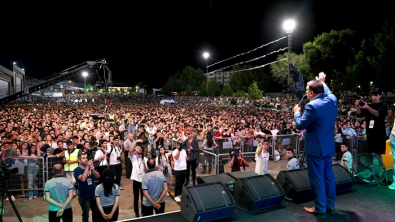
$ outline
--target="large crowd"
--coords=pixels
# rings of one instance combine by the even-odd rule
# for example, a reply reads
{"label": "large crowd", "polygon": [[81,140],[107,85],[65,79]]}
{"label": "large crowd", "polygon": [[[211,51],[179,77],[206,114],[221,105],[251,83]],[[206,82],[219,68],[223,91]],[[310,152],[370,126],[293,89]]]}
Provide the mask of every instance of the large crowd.
{"label": "large crowd", "polygon": [[[304,132],[297,129],[291,110],[300,101],[296,98],[275,97],[267,96],[253,102],[247,98],[219,97],[215,98],[180,96],[165,97],[120,95],[92,95],[69,95],[62,101],[58,98],[32,97],[29,102],[3,105],[0,110],[1,159],[5,162],[20,158],[24,161],[27,172],[27,187],[21,181],[22,197],[33,199],[39,195],[36,189],[36,177],[41,158],[45,161],[49,158],[56,158],[58,165],[53,167],[55,176],[65,173],[72,186],[78,185],[78,195],[80,204],[83,209],[83,218],[86,222],[90,206],[96,205],[102,220],[116,219],[118,214],[119,192],[122,188],[120,176],[123,168],[127,178],[134,180],[135,210],[136,216],[140,216],[138,205],[139,198],[143,198],[142,202],[142,215],[149,215],[152,210],[160,213],[164,211],[163,196],[167,194],[167,184],[174,185],[176,195],[175,200],[179,203],[182,186],[196,183],[196,155],[190,154],[200,150],[213,151],[220,138],[231,137],[234,147],[251,147],[255,138],[264,143],[269,134],[272,139],[281,134],[297,134],[302,140]],[[341,130],[344,137],[363,137],[366,133],[366,121],[362,118],[356,118],[353,97],[340,97],[335,132]],[[161,183],[156,187],[143,181],[151,171],[163,172],[166,187]],[[50,201],[50,211],[56,211],[62,215],[70,204],[61,204]],[[77,194],[77,190],[73,188],[70,194],[63,194],[62,201],[66,203],[70,195],[74,198]],[[92,196],[81,196],[81,191],[85,194],[91,184],[95,185]],[[173,99],[176,104],[160,105],[162,99]],[[285,157],[286,150],[293,147],[287,147],[282,150],[276,150]],[[387,118],[386,125],[389,137],[391,123]],[[237,169],[232,162],[238,162],[232,159],[229,165],[233,171]],[[141,172],[135,172],[135,168],[140,168],[142,163],[146,165]],[[148,144],[155,144],[156,154]],[[194,141],[201,141],[203,145],[198,147]],[[154,200],[148,194],[154,189]],[[192,181],[188,181],[190,170],[192,171]],[[387,100],[387,104],[393,104],[394,100]],[[205,170],[209,171],[211,167],[208,163]],[[243,167],[250,165],[241,161]],[[73,154],[74,149],[78,150],[78,154]],[[180,160],[185,159],[185,166]],[[97,203],[95,197],[101,198]]]}

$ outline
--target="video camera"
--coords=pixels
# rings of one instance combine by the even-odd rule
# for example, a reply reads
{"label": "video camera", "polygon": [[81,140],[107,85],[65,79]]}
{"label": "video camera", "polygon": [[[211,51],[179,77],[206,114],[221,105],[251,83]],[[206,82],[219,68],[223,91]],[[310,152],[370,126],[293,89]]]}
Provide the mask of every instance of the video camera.
{"label": "video camera", "polygon": [[93,160],[94,159],[94,155],[92,154],[98,149],[92,148],[90,148],[86,150],[87,155],[87,159],[89,160]]}
{"label": "video camera", "polygon": [[240,152],[240,148],[233,148],[233,154],[234,156],[238,156],[240,154],[239,150]]}

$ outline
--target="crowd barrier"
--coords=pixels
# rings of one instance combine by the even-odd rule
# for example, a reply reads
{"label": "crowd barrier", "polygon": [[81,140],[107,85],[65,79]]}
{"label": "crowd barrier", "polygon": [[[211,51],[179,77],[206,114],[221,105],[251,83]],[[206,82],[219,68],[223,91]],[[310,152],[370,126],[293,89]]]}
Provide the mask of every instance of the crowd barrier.
{"label": "crowd barrier", "polygon": [[10,175],[10,178],[6,179],[4,186],[9,192],[20,191],[24,192],[29,191],[39,191],[43,192],[46,180],[45,162],[43,157],[37,157],[33,158],[9,158],[4,161],[6,164],[10,164],[9,170],[13,168],[18,168],[18,173]]}
{"label": "crowd barrier", "polygon": [[[43,192],[45,183],[49,180],[53,178],[53,166],[57,163],[63,163],[63,158],[51,157],[38,157],[33,159],[35,159],[37,163],[33,171],[28,165],[27,158],[18,158],[8,159],[4,162],[11,164],[11,168],[17,167],[19,171],[18,174],[12,175],[5,183],[6,188],[10,191],[22,191],[37,190]],[[219,174],[224,172],[224,168],[231,158],[231,151],[233,150],[234,146],[230,137],[220,139],[218,143],[218,148],[213,151],[202,150],[203,140],[198,140],[199,147],[198,160],[198,167],[204,167],[208,174]],[[275,160],[284,156],[287,147],[293,147],[296,151],[296,156],[302,156],[304,149],[304,143],[300,139],[299,135],[295,134],[289,134],[287,135],[268,136],[265,140],[268,144],[268,152],[269,150],[271,160]],[[255,158],[255,152],[258,144],[256,140],[249,146],[242,143],[242,156],[253,162]],[[35,179],[35,183],[29,188],[29,183],[28,178]],[[155,148],[153,141],[152,139],[148,142]],[[164,146],[167,150],[169,148],[169,144],[165,143]],[[172,146],[176,147],[176,142],[172,140]],[[358,144],[358,140],[350,142]],[[363,138],[358,139],[363,140]]]}

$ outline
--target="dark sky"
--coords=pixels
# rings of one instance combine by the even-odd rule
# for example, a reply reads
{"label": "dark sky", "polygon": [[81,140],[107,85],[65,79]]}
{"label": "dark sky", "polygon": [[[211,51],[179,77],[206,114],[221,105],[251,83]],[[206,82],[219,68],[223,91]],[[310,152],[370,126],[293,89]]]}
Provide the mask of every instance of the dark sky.
{"label": "dark sky", "polygon": [[[140,81],[151,87],[161,87],[169,77],[189,65],[195,68],[205,69],[205,61],[201,55],[206,50],[211,54],[207,64],[212,64],[263,45],[286,35],[282,27],[283,21],[289,18],[295,19],[297,25],[293,37],[293,51],[300,53],[303,43],[310,41],[323,32],[350,28],[369,38],[381,29],[385,18],[394,19],[393,8],[388,1],[354,1],[344,0],[340,1],[306,0],[295,1],[275,0],[238,0],[199,0],[161,1],[112,1],[85,3],[35,3],[12,5],[2,5],[2,21],[0,39],[0,64],[11,70],[13,61],[26,70],[26,76],[42,78],[84,62],[105,58],[113,74],[114,81],[133,85]],[[212,67],[209,71],[260,56],[287,46],[287,40],[285,39],[253,52],[247,56],[238,58]],[[251,64],[252,66],[262,65],[275,60],[276,54]],[[86,81],[93,83],[96,78],[89,77]],[[78,77],[75,81],[83,82],[83,77]]]}

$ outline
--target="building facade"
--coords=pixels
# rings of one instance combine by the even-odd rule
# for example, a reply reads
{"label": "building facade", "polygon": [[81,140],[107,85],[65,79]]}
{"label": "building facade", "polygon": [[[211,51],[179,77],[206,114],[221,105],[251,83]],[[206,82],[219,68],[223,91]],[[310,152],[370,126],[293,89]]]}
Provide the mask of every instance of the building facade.
{"label": "building facade", "polygon": [[13,64],[13,69],[12,71],[0,65],[0,98],[4,98],[5,97],[13,94],[20,91],[24,90],[25,86],[25,71],[19,67],[15,64]]}
{"label": "building facade", "polygon": [[205,73],[205,75],[207,78],[208,83],[210,81],[214,78],[215,78],[218,84],[223,85],[227,84],[229,82],[232,72],[230,71],[216,71],[218,72],[210,73]]}

